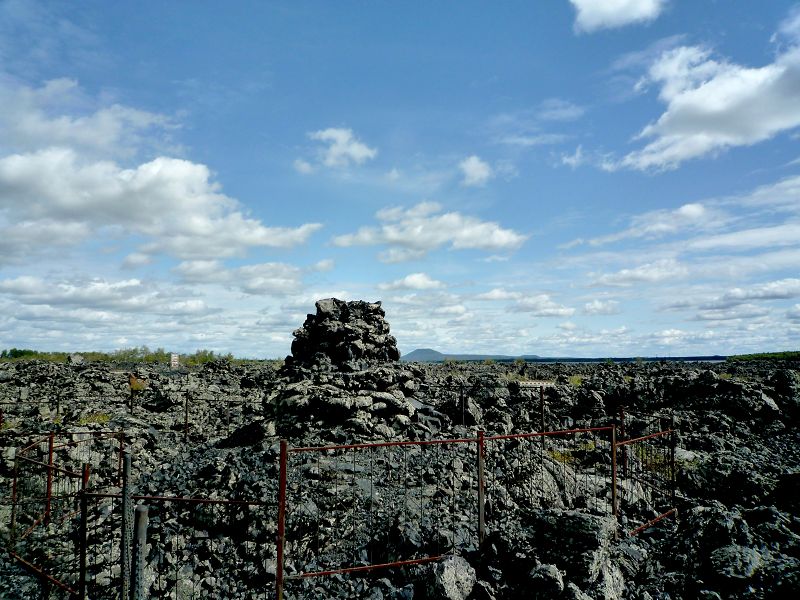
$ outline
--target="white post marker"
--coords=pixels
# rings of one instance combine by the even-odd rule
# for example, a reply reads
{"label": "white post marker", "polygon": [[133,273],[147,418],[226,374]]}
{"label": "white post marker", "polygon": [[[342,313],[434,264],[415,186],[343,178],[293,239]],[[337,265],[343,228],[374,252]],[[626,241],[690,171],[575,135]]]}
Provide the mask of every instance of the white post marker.
{"label": "white post marker", "polygon": [[174,369],[178,368],[179,364],[179,355],[176,353],[171,353],[170,362],[170,366],[173,370]]}

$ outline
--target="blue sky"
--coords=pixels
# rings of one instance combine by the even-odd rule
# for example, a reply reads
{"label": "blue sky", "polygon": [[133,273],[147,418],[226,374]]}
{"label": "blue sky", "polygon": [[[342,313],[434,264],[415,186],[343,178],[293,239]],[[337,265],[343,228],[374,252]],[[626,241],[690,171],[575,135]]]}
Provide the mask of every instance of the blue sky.
{"label": "blue sky", "polygon": [[288,353],[292,334],[319,297],[381,300],[402,352],[428,346],[447,352],[604,356],[711,354],[796,349],[800,338],[800,4],[738,0],[554,0],[546,2],[305,2],[81,3],[38,3],[0,0],[0,345],[50,350],[105,349],[145,345],[183,351],[205,348],[252,357],[280,357]]}

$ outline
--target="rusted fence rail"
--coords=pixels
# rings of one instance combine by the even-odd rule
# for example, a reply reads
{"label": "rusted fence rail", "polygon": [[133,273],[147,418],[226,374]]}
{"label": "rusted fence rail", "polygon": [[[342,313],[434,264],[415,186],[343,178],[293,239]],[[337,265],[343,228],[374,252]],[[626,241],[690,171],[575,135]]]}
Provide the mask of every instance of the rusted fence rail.
{"label": "rusted fence rail", "polygon": [[621,438],[621,426],[588,427],[488,436],[482,432],[458,439],[415,440],[293,448],[281,440],[274,487],[267,486],[261,498],[192,498],[135,494],[123,467],[124,437],[118,432],[72,434],[62,439],[55,433],[32,441],[18,450],[12,498],[13,557],[49,585],[73,597],[125,598],[131,582],[131,514],[136,503],[150,507],[146,588],[159,598],[268,598],[311,578],[360,573],[436,561],[447,555],[479,553],[487,533],[511,527],[530,512],[552,508],[626,517],[631,536],[674,514],[674,429],[657,430],[664,420],[650,420],[643,431],[629,424],[628,429],[645,435]]}

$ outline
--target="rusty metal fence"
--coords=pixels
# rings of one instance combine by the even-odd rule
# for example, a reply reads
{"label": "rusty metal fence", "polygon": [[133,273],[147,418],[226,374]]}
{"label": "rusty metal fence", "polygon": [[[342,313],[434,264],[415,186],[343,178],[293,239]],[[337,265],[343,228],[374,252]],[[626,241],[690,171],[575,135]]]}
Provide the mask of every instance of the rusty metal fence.
{"label": "rusty metal fence", "polygon": [[277,585],[279,599],[295,580],[412,565],[439,560],[446,555],[478,551],[489,528],[503,528],[512,517],[544,507],[558,507],[612,515],[616,500],[613,464],[614,426],[559,431],[489,436],[480,431],[475,438],[390,442],[294,448],[281,442]]}
{"label": "rusty metal fence", "polygon": [[[529,513],[550,507],[622,517],[631,536],[674,513],[674,428],[663,429],[664,419],[623,418],[619,425],[488,436],[479,431],[475,437],[290,448],[286,441],[281,441],[276,480],[261,498],[196,498],[134,495],[123,467],[124,438],[117,432],[75,432],[62,439],[52,433],[18,450],[12,494],[13,557],[49,585],[73,597],[125,598],[132,563],[130,545],[133,505],[145,504],[150,508],[149,552],[143,585],[152,595],[163,598],[266,598],[316,577],[350,574],[435,561],[447,555],[479,553],[487,532],[502,530]],[[637,437],[622,434],[624,423]]]}
{"label": "rusty metal fence", "polygon": [[67,434],[50,433],[17,450],[11,491],[10,554],[17,562],[39,577],[48,585],[72,595],[78,593],[82,557],[86,551],[86,539],[77,534],[79,529],[85,522],[85,508],[81,503],[81,494],[87,489],[91,475],[98,485],[119,485],[121,476],[121,459],[125,439],[119,431],[78,431]]}
{"label": "rusty metal fence", "polygon": [[623,517],[634,526],[628,528],[628,535],[636,535],[665,519],[676,514],[676,433],[673,413],[669,411],[658,414],[627,412],[621,407],[618,418],[619,438],[615,445],[615,452],[618,463],[618,474],[620,505],[617,515]]}

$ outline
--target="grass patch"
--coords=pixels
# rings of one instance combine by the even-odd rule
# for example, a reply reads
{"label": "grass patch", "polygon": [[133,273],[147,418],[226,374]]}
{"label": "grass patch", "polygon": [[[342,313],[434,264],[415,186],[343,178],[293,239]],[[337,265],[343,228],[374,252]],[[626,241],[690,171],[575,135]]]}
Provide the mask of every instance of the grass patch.
{"label": "grass patch", "polygon": [[111,417],[105,413],[94,413],[82,416],[78,421],[78,424],[82,426],[92,424],[105,424],[109,422]]}
{"label": "grass patch", "polygon": [[3,431],[15,428],[17,423],[11,420],[5,420],[0,427],[0,431]]}
{"label": "grass patch", "polygon": [[584,376],[579,374],[569,376],[568,381],[569,384],[574,387],[579,387],[583,384]]}

